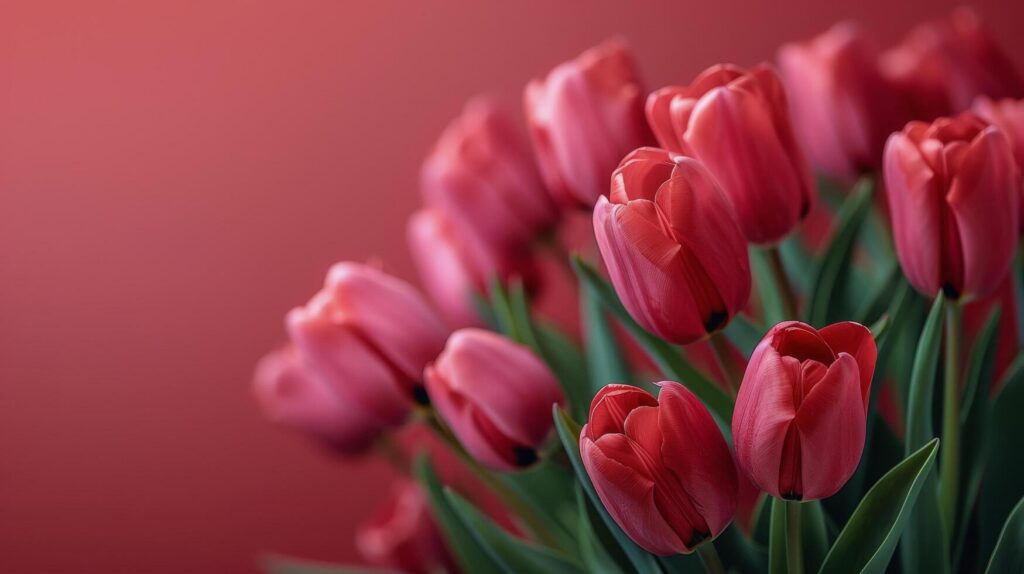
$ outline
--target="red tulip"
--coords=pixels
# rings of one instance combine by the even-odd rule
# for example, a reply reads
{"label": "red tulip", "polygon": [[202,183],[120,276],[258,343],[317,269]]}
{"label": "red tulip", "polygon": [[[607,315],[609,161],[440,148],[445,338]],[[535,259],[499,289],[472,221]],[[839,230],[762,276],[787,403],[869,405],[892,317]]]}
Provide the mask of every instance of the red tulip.
{"label": "red tulip", "polygon": [[661,389],[658,399],[640,388],[624,385],[609,385],[600,390],[591,403],[589,419],[580,436],[581,455],[588,474],[602,502],[615,521],[632,540],[647,551],[659,555],[690,553],[702,542],[719,535],[731,521],[736,510],[738,485],[735,465],[728,446],[710,413],[694,395],[678,382],[659,382]]}
{"label": "red tulip", "polygon": [[574,60],[562,64],[550,72],[546,78],[532,80],[525,90],[525,108],[536,155],[549,191],[562,203],[590,208],[607,189],[608,179],[621,158],[631,150],[650,143],[651,137],[643,115],[644,92],[632,56],[622,41],[609,41],[585,52]]}
{"label": "red tulip", "polygon": [[469,231],[474,239],[479,239],[498,251],[516,250],[528,247],[541,234],[548,230],[558,221],[559,211],[545,190],[528,146],[512,123],[491,101],[477,98],[468,104],[462,114],[444,132],[422,170],[422,188],[429,203],[447,212],[455,222]]}
{"label": "red tulip", "polygon": [[429,402],[422,383],[422,370],[443,348],[447,330],[419,294],[409,284],[366,265],[344,262],[332,266],[323,289],[314,296],[306,306],[294,309],[287,315],[286,324],[291,339],[314,375],[326,382],[342,400],[351,400],[380,422],[390,426],[402,424],[414,402],[424,404]]}
{"label": "red tulip", "polygon": [[993,292],[1008,271],[1016,246],[1018,231],[1020,177],[1006,136],[973,114],[966,113],[954,118],[941,118],[933,123],[912,122],[890,137],[885,150],[884,173],[898,257],[908,281],[921,293],[931,297],[941,289],[951,298],[983,297]]}
{"label": "red tulip", "polygon": [[564,403],[563,392],[554,376],[545,364],[527,348],[497,334],[479,329],[461,329],[451,336],[443,352],[426,371],[426,385],[437,411],[469,453],[482,463],[497,470],[517,470],[531,465],[538,460],[537,449],[549,435],[553,425],[550,414],[552,405]]}
{"label": "red tulip", "polygon": [[982,24],[977,14],[969,9],[959,8],[944,19],[921,24],[911,31],[900,45],[888,51],[883,59],[883,70],[903,91],[917,119],[928,120],[966,110],[976,96],[983,95],[995,98],[1024,97],[1024,81],[1009,58]]}
{"label": "red tulip", "polygon": [[709,173],[698,161],[683,156],[672,158],[666,151],[653,148],[641,148],[625,158],[613,176],[610,200],[601,197],[594,211],[594,228],[600,250],[616,290],[631,315],[648,330],[667,340],[679,343],[688,343],[705,337],[725,327],[729,320],[747,304],[751,283],[747,246],[726,199]]}
{"label": "red tulip", "polygon": [[839,323],[817,330],[798,321],[779,323],[769,331],[753,352],[738,395],[732,422],[732,428],[738,466],[757,487],[776,497],[793,500],[812,500],[826,498],[837,492],[858,467],[864,444],[868,396],[878,351],[871,333],[865,326],[850,322]]}
{"label": "red tulip", "polygon": [[[972,110],[984,119],[1000,129],[1008,139],[1020,172],[1024,175],[1024,99],[1016,100],[1012,99],[992,100],[986,97],[980,97],[973,103]],[[1019,221],[1022,233],[1024,233],[1024,194],[1018,199],[1020,210]],[[1024,193],[1024,183],[1018,189]]]}
{"label": "red tulip", "polygon": [[733,204],[741,228],[749,241],[758,244],[776,243],[797,226],[810,209],[815,193],[806,162],[793,134],[784,89],[775,71],[769,65],[763,64],[748,71],[729,65],[717,65],[705,71],[688,87],[668,87],[654,92],[647,99],[647,117],[661,146],[674,153],[692,156],[702,161],[716,178]]}
{"label": "red tulip", "polygon": [[381,427],[370,417],[352,403],[341,400],[322,381],[317,379],[302,365],[295,349],[289,346],[269,353],[258,362],[253,383],[253,391],[266,417],[273,422],[288,426],[305,433],[321,441],[340,454],[349,455],[361,454],[367,450],[381,431]]}
{"label": "red tulip", "polygon": [[416,483],[408,479],[400,479],[382,505],[370,519],[359,526],[356,535],[356,546],[365,559],[373,565],[385,568],[391,568],[414,574],[426,574],[440,571],[457,572],[456,567],[439,528],[432,515],[426,495]]}
{"label": "red tulip", "polygon": [[778,52],[779,67],[789,95],[796,133],[814,167],[833,178],[847,181],[880,165],[885,140],[892,131],[899,129],[907,119],[900,109],[900,100],[895,88],[880,72],[878,53],[853,23],[845,22],[836,25],[809,42],[787,44]]}

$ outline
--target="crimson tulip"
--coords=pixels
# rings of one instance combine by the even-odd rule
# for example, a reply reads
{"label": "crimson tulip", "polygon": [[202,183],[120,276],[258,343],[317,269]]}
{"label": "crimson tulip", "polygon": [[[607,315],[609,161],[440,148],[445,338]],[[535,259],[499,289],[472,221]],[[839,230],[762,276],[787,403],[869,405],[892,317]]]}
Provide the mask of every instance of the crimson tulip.
{"label": "crimson tulip", "polygon": [[[972,111],[1001,130],[1008,139],[1014,155],[1019,171],[1024,175],[1024,99],[1009,99],[993,100],[986,97],[978,97],[972,107]],[[1019,221],[1022,233],[1024,230],[1024,195],[1021,195],[1018,202],[1020,208]],[[1024,194],[1024,184],[1018,188]]]}
{"label": "crimson tulip", "polygon": [[469,453],[482,463],[496,470],[516,470],[530,466],[538,460],[537,450],[552,431],[553,423],[550,413],[553,404],[564,404],[563,392],[556,379],[543,361],[527,348],[493,332],[470,328],[457,331],[450,337],[444,350],[433,364],[426,368],[426,385],[438,413]]}
{"label": "crimson tulip", "polygon": [[732,202],[740,226],[749,242],[757,244],[773,244],[793,230],[809,211],[816,194],[806,161],[793,134],[785,92],[776,72],[768,65],[762,64],[747,71],[730,65],[716,65],[703,72],[687,87],[665,87],[648,96],[646,111],[649,122],[660,144],[671,152],[694,157],[705,164]]}
{"label": "crimson tulip", "polygon": [[356,547],[369,564],[385,568],[390,568],[413,574],[428,574],[436,572],[456,572],[455,563],[438,526],[431,513],[430,505],[425,494],[418,484],[408,479],[400,479],[371,518],[359,526],[356,533]]}
{"label": "crimson tulip", "polygon": [[580,451],[587,472],[602,503],[623,531],[638,545],[653,554],[668,555],[692,552],[700,543],[718,536],[732,520],[737,506],[738,481],[735,465],[728,444],[705,406],[688,390],[677,382],[659,382],[660,392],[658,398],[637,387],[613,384],[602,388],[593,399],[587,424],[583,427],[580,438]]}
{"label": "crimson tulip", "polygon": [[751,285],[747,245],[731,211],[729,203],[712,177],[699,161],[686,157],[673,157],[666,151],[654,148],[641,148],[626,157],[614,173],[609,198],[601,198],[594,210],[594,230],[601,253],[616,291],[633,318],[648,330],[667,340],[679,343],[687,343],[704,338],[726,326],[730,319],[747,304]]}
{"label": "crimson tulip", "polygon": [[884,174],[898,257],[907,278],[916,289],[927,296],[934,296],[940,289],[952,299],[984,297],[994,291],[1008,271],[1016,248],[1018,230],[1020,177],[1006,137],[1000,131],[973,114],[966,113],[952,118],[941,118],[932,123],[912,122],[889,138],[885,151]]}
{"label": "crimson tulip", "polygon": [[731,423],[738,467],[758,488],[776,497],[791,500],[815,500],[831,496],[843,486],[858,466],[864,445],[868,399],[877,353],[875,342],[869,329],[854,322],[837,323],[818,330],[801,322],[789,321],[778,324],[767,333],[752,354],[738,394]]}

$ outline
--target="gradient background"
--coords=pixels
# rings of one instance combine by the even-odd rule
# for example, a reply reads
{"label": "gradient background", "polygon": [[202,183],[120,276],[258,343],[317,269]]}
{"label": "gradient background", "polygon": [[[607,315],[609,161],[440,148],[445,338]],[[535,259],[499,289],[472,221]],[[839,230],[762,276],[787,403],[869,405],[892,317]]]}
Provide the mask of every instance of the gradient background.
{"label": "gradient background", "polygon": [[[650,87],[687,81],[704,66],[724,60],[748,65],[772,56],[779,42],[817,33],[839,18],[852,17],[874,28],[880,40],[892,41],[916,20],[943,14],[954,1],[741,2],[729,0],[622,5],[618,3],[418,2],[56,2],[7,0],[0,10],[0,572],[215,573],[253,572],[257,555],[269,550],[328,560],[353,560],[352,529],[385,486],[384,467],[374,462],[340,466],[300,439],[263,423],[247,390],[255,358],[282,340],[282,313],[314,292],[330,262],[379,256],[397,275],[412,277],[404,247],[404,220],[419,202],[415,183],[419,162],[441,128],[467,97],[486,90],[518,111],[521,86],[531,77],[616,32],[631,40]],[[1021,2],[992,0],[975,5],[1016,60],[1024,63]]]}

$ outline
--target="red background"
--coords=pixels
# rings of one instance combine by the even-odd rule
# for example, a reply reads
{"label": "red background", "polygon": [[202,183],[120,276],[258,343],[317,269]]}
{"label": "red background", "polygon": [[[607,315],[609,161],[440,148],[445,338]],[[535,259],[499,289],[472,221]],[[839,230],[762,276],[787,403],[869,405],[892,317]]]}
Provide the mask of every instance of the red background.
{"label": "red background", "polygon": [[[352,528],[383,488],[382,465],[339,466],[296,437],[263,423],[247,390],[254,359],[282,339],[281,315],[315,289],[331,261],[380,256],[397,275],[412,276],[404,245],[404,220],[417,203],[416,176],[419,161],[442,126],[475,92],[490,91],[518,111],[520,89],[530,77],[619,31],[632,42],[650,87],[687,81],[704,66],[724,60],[747,65],[772,56],[780,41],[812,35],[841,17],[857,18],[890,42],[917,20],[946,12],[952,1],[745,2],[597,3],[373,2],[48,2],[0,3],[0,571],[22,573],[96,572],[119,573],[252,572],[259,552],[270,550],[330,560],[353,559]],[[1024,63],[1020,2],[991,0],[976,6],[1017,61]]]}

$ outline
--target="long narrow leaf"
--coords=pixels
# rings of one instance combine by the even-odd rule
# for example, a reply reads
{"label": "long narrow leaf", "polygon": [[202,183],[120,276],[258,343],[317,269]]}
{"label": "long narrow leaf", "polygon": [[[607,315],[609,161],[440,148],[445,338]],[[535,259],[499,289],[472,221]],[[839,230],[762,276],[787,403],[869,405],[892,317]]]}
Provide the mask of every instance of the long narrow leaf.
{"label": "long narrow leaf", "polygon": [[595,394],[603,387],[611,383],[630,383],[630,373],[604,309],[590,287],[581,283],[580,292],[582,320],[584,324],[585,352],[587,359],[591,395]]}
{"label": "long narrow leaf", "polygon": [[1022,498],[1010,513],[997,541],[995,549],[989,562],[986,574],[1018,574],[1024,570],[1024,498]]}
{"label": "long narrow leaf", "polygon": [[1020,353],[1008,371],[997,394],[992,399],[990,447],[979,503],[979,553],[983,558],[991,552],[996,542],[1000,526],[1004,523],[1011,511],[1013,502],[1024,497],[1024,459],[1021,455],[1024,450],[1024,382],[1024,353]]}

